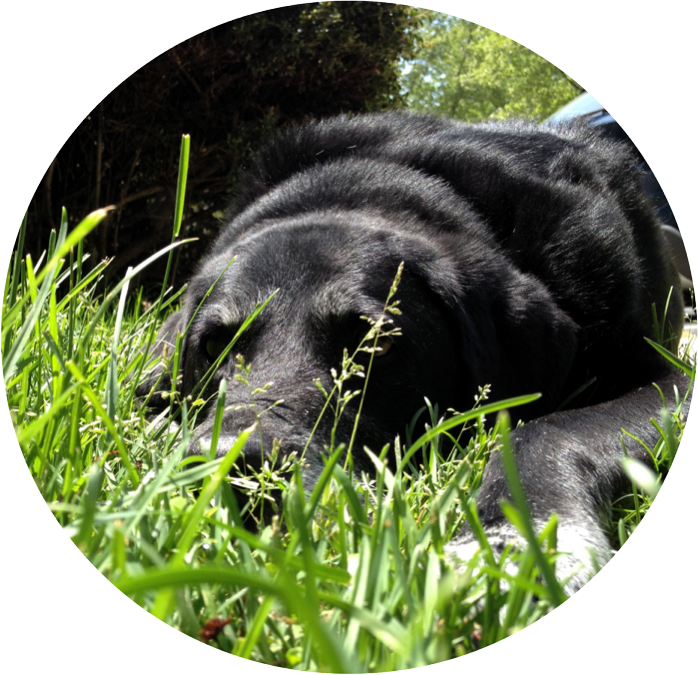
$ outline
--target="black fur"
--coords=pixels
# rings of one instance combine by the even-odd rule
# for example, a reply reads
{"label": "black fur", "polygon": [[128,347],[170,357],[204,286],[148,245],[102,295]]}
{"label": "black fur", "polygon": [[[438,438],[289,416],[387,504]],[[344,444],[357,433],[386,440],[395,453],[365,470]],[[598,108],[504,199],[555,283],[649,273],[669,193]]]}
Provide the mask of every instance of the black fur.
{"label": "black fur", "polygon": [[[494,399],[541,391],[540,400],[514,413],[530,422],[515,432],[517,462],[536,520],[543,523],[552,512],[559,513],[561,550],[568,540],[573,562],[586,561],[586,545],[595,546],[602,563],[610,554],[598,524],[598,508],[610,500],[622,477],[619,466],[621,426],[651,441],[655,432],[649,421],[661,408],[661,397],[650,384],[660,379],[668,397],[674,384],[684,393],[688,384],[643,339],[653,336],[652,304],[661,315],[669,297],[667,328],[680,336],[683,318],[680,285],[650,206],[643,197],[633,159],[624,146],[606,141],[584,126],[553,129],[521,123],[469,125],[432,117],[387,114],[331,119],[290,132],[258,154],[229,213],[229,222],[188,288],[182,310],[167,322],[158,339],[168,343],[194,319],[186,336],[180,390],[187,396],[209,367],[206,345],[227,343],[256,303],[279,291],[234,347],[252,366],[252,387],[274,383],[267,393],[256,396],[259,409],[284,400],[262,416],[261,431],[245,448],[247,462],[258,465],[275,437],[286,451],[302,449],[325,401],[312,381],[319,378],[328,391],[332,387],[330,369],[339,367],[343,348],[353,348],[368,326],[361,316],[378,317],[400,262],[406,263],[397,296],[403,314],[394,318],[402,333],[384,357],[375,359],[358,430],[354,465],[371,469],[360,449],[365,445],[376,451],[402,433],[426,396],[441,409],[470,409],[478,385],[491,384]],[[512,536],[497,505],[507,490],[496,455],[487,470],[478,500],[481,518],[492,536],[507,542]],[[222,377],[228,380],[227,406],[248,405],[250,390],[235,381],[232,357],[219,368],[207,393],[215,392]],[[218,453],[227,451],[239,431],[255,421],[250,407],[226,413]],[[325,417],[305,457],[309,481],[321,468],[319,455],[329,438],[330,416]],[[199,425],[191,450],[211,434],[213,412]],[[596,380],[571,402],[575,410],[550,414],[591,378]],[[456,554],[467,556],[473,545],[466,531],[452,545]],[[354,420],[348,413],[340,424],[340,440],[348,440]],[[144,395],[162,373],[157,371],[139,389]],[[643,457],[641,446],[629,444],[630,455]],[[193,315],[212,284],[213,291]],[[171,389],[165,375],[160,387]]]}

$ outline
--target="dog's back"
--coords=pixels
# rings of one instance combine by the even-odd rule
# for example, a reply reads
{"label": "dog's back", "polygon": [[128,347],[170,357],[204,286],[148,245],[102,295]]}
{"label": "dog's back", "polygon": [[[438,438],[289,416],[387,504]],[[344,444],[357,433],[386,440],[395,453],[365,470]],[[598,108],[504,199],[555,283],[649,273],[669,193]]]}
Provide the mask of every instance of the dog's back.
{"label": "dog's back", "polygon": [[552,128],[522,122],[470,125],[442,118],[394,113],[329,119],[289,131],[257,155],[230,210],[230,221],[217,246],[230,246],[264,218],[292,217],[311,210],[373,208],[407,230],[421,229],[430,237],[464,234],[480,239],[485,246],[500,249],[517,269],[536,278],[549,290],[558,306],[578,325],[578,357],[573,365],[566,396],[595,376],[598,380],[575,404],[588,404],[608,399],[666,371],[667,363],[645,343],[644,337],[663,338],[656,334],[652,305],[665,329],[664,339],[680,335],[683,313],[679,282],[651,207],[642,192],[634,157],[624,145],[601,138],[594,130],[582,124]]}

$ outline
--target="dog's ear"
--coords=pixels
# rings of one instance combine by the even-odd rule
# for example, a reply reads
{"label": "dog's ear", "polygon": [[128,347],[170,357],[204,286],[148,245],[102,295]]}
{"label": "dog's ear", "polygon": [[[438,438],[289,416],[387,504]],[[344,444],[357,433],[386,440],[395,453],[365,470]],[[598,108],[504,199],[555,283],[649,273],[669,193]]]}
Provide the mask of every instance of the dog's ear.
{"label": "dog's ear", "polygon": [[[181,390],[179,373],[172,373],[173,361],[177,338],[177,334],[183,334],[186,328],[186,316],[182,310],[169,316],[160,329],[146,357],[146,362],[140,381],[135,390],[137,397],[146,399],[148,407],[157,410],[162,410],[170,404],[162,394],[172,392],[172,378],[174,377],[177,391]],[[184,362],[186,344],[182,341],[182,351],[179,362],[180,370]]]}
{"label": "dog's ear", "polygon": [[557,304],[545,286],[534,277],[510,269],[512,276],[505,285],[494,284],[477,298],[465,296],[459,315],[462,328],[464,356],[468,368],[478,385],[491,384],[493,400],[541,392],[542,398],[513,413],[526,420],[555,410],[559,404],[576,355],[578,326]]}

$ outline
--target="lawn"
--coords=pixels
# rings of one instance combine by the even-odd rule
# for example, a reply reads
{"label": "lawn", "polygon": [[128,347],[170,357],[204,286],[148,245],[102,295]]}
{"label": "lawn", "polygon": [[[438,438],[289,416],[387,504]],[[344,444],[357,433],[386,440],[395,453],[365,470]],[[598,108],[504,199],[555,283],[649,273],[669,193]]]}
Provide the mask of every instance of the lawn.
{"label": "lawn", "polygon": [[[493,428],[486,428],[483,415],[507,408],[515,420],[516,406],[526,399],[491,404],[484,389],[470,412],[439,411],[427,404],[430,422],[426,429],[414,427],[403,445],[374,449],[375,475],[354,476],[351,453],[342,444],[327,448],[326,467],[316,486],[303,486],[299,467],[304,459],[276,452],[258,475],[240,477],[232,469],[246,437],[244,433],[223,459],[185,455],[190,431],[205,403],[223,410],[224,387],[210,400],[178,400],[174,391],[168,409],[155,420],[149,419],[134,392],[146,364],[143,355],[163,320],[176,306],[181,293],[164,285],[157,301],[144,304],[141,290],[130,287],[139,267],[106,292],[100,282],[106,263],[87,268],[81,242],[106,214],[98,210],[68,234],[66,216],[40,261],[15,255],[6,280],[2,321],[3,368],[10,410],[27,466],[47,504],[67,535],[101,573],[146,610],[182,632],[222,650],[267,664],[310,671],[371,672],[422,666],[470,653],[526,627],[565,600],[564,588],[552,575],[557,557],[554,520],[524,551],[510,551],[497,560],[482,535],[482,553],[463,567],[444,554],[444,546],[466,521],[479,530],[472,498],[489,455],[496,446],[510,459],[508,414],[501,414]],[[647,510],[674,457],[683,422],[669,415],[661,423],[668,432],[653,451],[655,472],[634,474],[637,486],[615,505],[608,530],[617,547],[624,543]],[[346,414],[345,403],[356,394],[345,387],[356,361],[349,353],[327,397],[326,414]],[[388,330],[393,298],[386,298],[385,322],[373,325],[367,349]],[[511,504],[512,522],[526,522],[525,502]],[[231,484],[247,493],[244,502],[236,500]],[[174,242],[157,256],[170,256],[180,242]],[[390,453],[397,458],[391,471],[384,460]],[[242,363],[237,377],[246,377]]]}

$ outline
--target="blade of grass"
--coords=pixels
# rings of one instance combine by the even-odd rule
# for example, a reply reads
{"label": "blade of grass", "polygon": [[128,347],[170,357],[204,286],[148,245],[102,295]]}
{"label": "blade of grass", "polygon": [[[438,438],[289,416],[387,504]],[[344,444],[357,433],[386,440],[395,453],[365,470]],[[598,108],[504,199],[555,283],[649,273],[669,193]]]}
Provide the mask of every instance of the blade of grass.
{"label": "blade of grass", "polygon": [[[125,282],[122,287],[118,306],[111,347],[111,351],[107,374],[105,393],[105,400],[107,413],[112,420],[116,415],[116,407],[119,395],[118,382],[117,378],[118,358],[117,350],[119,346],[125,306],[129,287],[129,283]],[[132,269],[130,266],[127,270],[126,277],[128,278]]]}

